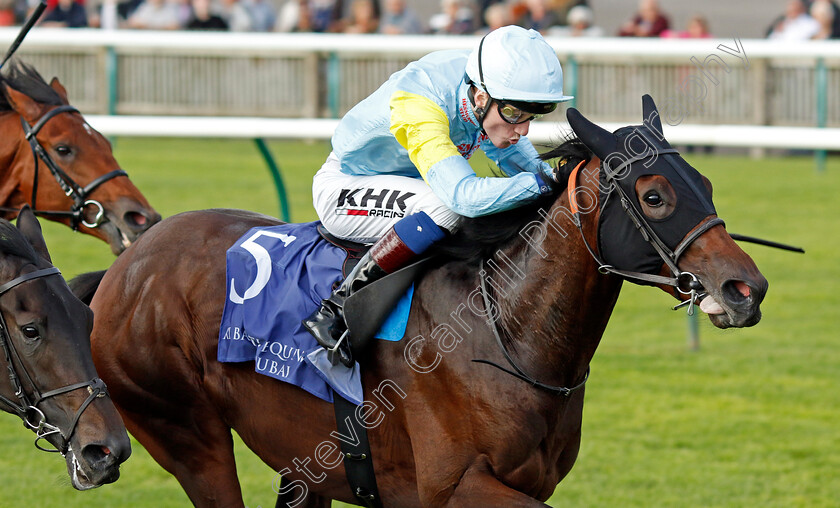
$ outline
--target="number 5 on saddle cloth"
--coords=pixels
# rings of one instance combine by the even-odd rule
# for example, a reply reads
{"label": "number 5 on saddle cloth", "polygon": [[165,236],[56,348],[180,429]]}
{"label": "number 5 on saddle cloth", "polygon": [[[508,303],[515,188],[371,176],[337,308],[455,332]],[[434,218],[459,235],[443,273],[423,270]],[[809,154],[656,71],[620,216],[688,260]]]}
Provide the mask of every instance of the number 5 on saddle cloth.
{"label": "number 5 on saddle cloth", "polygon": [[[352,370],[341,367],[341,372],[314,364],[309,354],[324,351],[301,324],[301,320],[309,315],[344,277],[363,253],[364,247],[332,238],[324,231],[319,232],[319,222],[251,229],[227,251],[227,279],[226,298],[219,335],[218,360],[222,362],[254,361],[256,372],[296,385],[329,403],[333,401],[332,389],[354,404],[361,404],[363,398],[358,363]],[[355,293],[345,304],[345,314],[354,350],[361,351],[372,337],[393,341],[399,341],[404,335],[413,292],[412,283],[425,261],[419,261]]]}

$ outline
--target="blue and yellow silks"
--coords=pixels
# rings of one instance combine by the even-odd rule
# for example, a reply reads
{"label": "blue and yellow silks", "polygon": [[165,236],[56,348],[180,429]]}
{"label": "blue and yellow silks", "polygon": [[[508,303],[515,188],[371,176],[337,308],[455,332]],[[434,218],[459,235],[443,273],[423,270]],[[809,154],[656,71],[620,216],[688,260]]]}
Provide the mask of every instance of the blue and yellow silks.
{"label": "blue and yellow silks", "polygon": [[[468,98],[468,86],[464,80],[464,71],[469,51],[447,50],[431,53],[394,74],[374,93],[351,109],[340,123],[332,139],[333,150],[341,163],[341,172],[352,175],[374,175],[385,174],[424,179],[439,198],[456,213],[469,217],[485,215],[509,209],[531,200],[548,190],[536,174],[548,174],[551,170],[546,162],[539,161],[533,145],[524,136],[516,145],[499,150],[483,135]],[[508,178],[483,178],[477,176],[467,161],[479,146]]]}

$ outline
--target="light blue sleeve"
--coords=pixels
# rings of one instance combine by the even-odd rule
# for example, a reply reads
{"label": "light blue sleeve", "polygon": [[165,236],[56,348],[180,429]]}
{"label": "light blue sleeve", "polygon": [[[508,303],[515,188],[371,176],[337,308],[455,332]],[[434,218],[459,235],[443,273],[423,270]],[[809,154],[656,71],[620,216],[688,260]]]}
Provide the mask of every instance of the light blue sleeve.
{"label": "light blue sleeve", "polygon": [[460,215],[468,217],[477,217],[510,209],[530,201],[541,195],[551,191],[543,175],[526,172],[520,172],[509,177],[478,177],[464,158],[460,156],[450,156],[433,165],[426,174],[426,179],[432,190],[444,203],[449,208]]}
{"label": "light blue sleeve", "polygon": [[539,155],[533,145],[527,137],[522,137],[516,145],[503,149],[496,148],[489,140],[484,140],[481,145],[482,149],[488,157],[501,169],[503,173],[509,176],[522,172],[539,173],[551,178],[553,170],[548,163],[539,159]]}

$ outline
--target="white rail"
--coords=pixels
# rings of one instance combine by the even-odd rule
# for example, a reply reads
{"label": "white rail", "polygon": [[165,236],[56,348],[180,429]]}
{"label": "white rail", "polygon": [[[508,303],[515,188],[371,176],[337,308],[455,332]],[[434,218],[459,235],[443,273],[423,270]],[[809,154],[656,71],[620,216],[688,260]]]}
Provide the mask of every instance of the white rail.
{"label": "white rail", "polygon": [[[197,50],[205,54],[214,54],[240,51],[255,52],[300,52],[369,53],[381,55],[420,55],[440,49],[472,48],[480,38],[473,36],[414,35],[410,36],[327,34],[243,33],[209,33],[203,32],[36,28],[27,37],[24,46],[28,48],[94,48],[111,47],[117,49]],[[560,55],[595,56],[632,56],[644,58],[675,57],[703,57],[716,51],[721,44],[736,50],[735,39],[686,39],[682,40],[630,38],[568,38],[548,37],[548,41]],[[840,41],[783,42],[760,39],[745,39],[739,41],[748,58],[781,58],[810,59],[817,58],[840,59]],[[15,27],[2,27],[0,31],[0,44],[7,45],[16,37],[19,29]]]}
{"label": "white rail", "polygon": [[[117,136],[164,137],[254,138],[279,139],[310,139],[329,140],[339,120],[327,119],[270,119],[258,117],[197,117],[85,115],[88,122],[102,134]],[[705,145],[727,147],[745,147],[832,150],[840,150],[840,128],[822,128],[725,125],[687,125],[664,126],[664,134],[672,145]],[[534,143],[547,144],[557,143],[570,128],[567,124],[539,122],[532,125],[528,136]],[[603,127],[609,130],[617,129],[624,124],[604,123]]]}

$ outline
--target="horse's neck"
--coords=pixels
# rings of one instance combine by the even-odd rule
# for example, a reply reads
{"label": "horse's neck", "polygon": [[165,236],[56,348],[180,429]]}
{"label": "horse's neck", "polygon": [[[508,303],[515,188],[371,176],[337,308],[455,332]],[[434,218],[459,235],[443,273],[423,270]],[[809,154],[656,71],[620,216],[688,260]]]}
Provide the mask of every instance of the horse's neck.
{"label": "horse's neck", "polygon": [[[499,252],[488,263],[488,276],[495,280],[513,281],[507,288],[495,283],[492,291],[498,296],[501,313],[499,327],[507,337],[514,353],[539,381],[567,386],[580,380],[587,368],[603,333],[619,293],[621,281],[597,272],[598,266],[589,253],[579,231],[570,218],[568,201],[564,196],[545,214],[539,228],[533,224],[534,231],[523,236],[528,238],[504,252]],[[595,248],[598,212],[581,215],[581,224],[587,240]],[[493,275],[492,270],[506,269],[507,279]]]}
{"label": "horse's neck", "polygon": [[21,180],[20,175],[16,174],[25,164],[20,164],[19,159],[28,157],[29,151],[24,149],[24,141],[22,141],[22,131],[19,114],[12,112],[2,112],[0,116],[0,132],[5,133],[0,141],[0,206],[12,206],[11,200],[15,192],[19,190]]}

